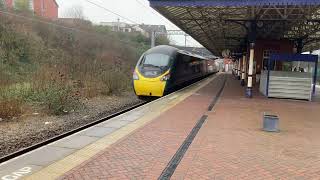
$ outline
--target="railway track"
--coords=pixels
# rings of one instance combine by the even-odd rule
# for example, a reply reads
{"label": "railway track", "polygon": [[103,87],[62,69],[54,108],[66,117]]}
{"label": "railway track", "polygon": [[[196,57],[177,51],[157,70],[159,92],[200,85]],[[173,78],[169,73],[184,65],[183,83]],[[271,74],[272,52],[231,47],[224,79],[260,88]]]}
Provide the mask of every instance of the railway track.
{"label": "railway track", "polygon": [[100,119],[87,124],[80,127],[66,132],[46,140],[28,147],[27,147],[15,152],[0,158],[0,164],[1,164],[12,159],[20,156],[27,153],[44,146],[64,138],[69,136],[93,126],[109,120],[110,119],[125,113],[141,106],[146,104],[150,102],[151,101],[146,101],[120,111],[112,114]]}

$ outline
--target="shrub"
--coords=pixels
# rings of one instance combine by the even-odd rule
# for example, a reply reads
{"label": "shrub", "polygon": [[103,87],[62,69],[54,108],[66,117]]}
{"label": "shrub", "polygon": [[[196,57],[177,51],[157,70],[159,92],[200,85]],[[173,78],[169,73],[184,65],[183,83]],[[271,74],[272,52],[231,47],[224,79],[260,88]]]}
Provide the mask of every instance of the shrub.
{"label": "shrub", "polygon": [[33,91],[27,98],[30,102],[35,103],[41,107],[49,114],[56,115],[60,115],[68,113],[75,110],[80,106],[79,96],[75,91],[74,93],[70,87],[61,87],[53,85],[50,85],[40,91]]}
{"label": "shrub", "polygon": [[120,95],[123,91],[128,90],[131,84],[130,83],[130,79],[128,75],[123,73],[124,72],[110,71],[105,71],[107,72],[102,72],[100,75],[102,85],[103,83],[101,94],[106,95],[110,95],[114,94],[116,95]]}
{"label": "shrub", "polygon": [[22,104],[20,100],[19,99],[15,99],[9,98],[11,99],[6,99],[2,97],[1,99],[0,97],[0,118],[3,119],[8,119],[13,117],[17,117],[21,115],[22,111]]}
{"label": "shrub", "polygon": [[[81,97],[89,98],[102,95],[119,95],[131,88],[131,73],[137,60],[141,54],[149,48],[150,40],[137,33],[121,33],[113,32],[106,27],[87,24],[74,28],[82,30],[80,31],[67,29],[56,26],[38,22],[39,17],[33,17],[27,13],[25,14],[31,18],[35,18],[34,21],[27,21],[24,19],[14,17],[0,16],[0,102],[5,112],[13,112],[7,113],[1,112],[7,117],[20,114],[22,106],[26,105],[39,107],[49,114],[53,114],[58,115],[66,113],[81,107]],[[25,9],[26,5],[24,0],[19,1],[21,4],[21,9]],[[13,107],[18,107],[15,113]],[[67,22],[62,26],[69,26]],[[57,21],[51,23],[62,23]],[[43,22],[47,19],[41,19]]]}
{"label": "shrub", "polygon": [[63,68],[54,68],[47,66],[42,66],[38,72],[33,75],[32,80],[31,87],[29,93],[25,93],[24,99],[28,102],[35,104],[43,108],[48,114],[61,115],[77,109],[80,105],[80,95],[77,89],[73,85],[68,76],[66,74],[68,73],[63,72]]}
{"label": "shrub", "polygon": [[12,114],[18,115],[20,111],[15,112],[11,109],[14,107],[17,107],[21,104],[27,104],[41,108],[45,112],[49,114],[56,115],[61,115],[77,109],[81,106],[79,93],[69,81],[63,73],[55,72],[51,69],[46,67],[42,67],[41,70],[36,73],[30,78],[31,82],[29,83],[18,83],[4,87],[0,88],[0,102],[3,103],[4,111],[13,111]]}

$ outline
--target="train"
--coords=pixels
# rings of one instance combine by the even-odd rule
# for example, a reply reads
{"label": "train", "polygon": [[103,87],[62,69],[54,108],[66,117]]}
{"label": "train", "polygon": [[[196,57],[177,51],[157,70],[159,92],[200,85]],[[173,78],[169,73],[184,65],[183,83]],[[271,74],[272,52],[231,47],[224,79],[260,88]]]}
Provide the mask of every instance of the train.
{"label": "train", "polygon": [[151,48],[142,55],[138,61],[133,74],[133,86],[135,94],[141,99],[145,97],[161,97],[170,93],[190,83],[218,72],[219,71],[214,61],[192,53],[170,46],[165,45],[162,45]]}

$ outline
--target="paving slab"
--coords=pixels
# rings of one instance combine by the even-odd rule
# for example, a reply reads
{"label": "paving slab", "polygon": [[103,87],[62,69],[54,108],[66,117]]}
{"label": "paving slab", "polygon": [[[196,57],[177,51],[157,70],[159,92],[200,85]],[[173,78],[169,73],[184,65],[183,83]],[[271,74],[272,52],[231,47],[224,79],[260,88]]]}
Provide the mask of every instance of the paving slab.
{"label": "paving slab", "polygon": [[103,137],[110,134],[116,130],[116,128],[108,128],[96,126],[89,129],[85,130],[84,131],[79,134],[81,135],[95,137]]}
{"label": "paving slab", "polygon": [[108,128],[114,128],[118,129],[130,123],[129,121],[121,121],[118,119],[114,119],[116,120],[108,121],[104,122],[96,126]]}
{"label": "paving slab", "polygon": [[51,146],[66,148],[75,149],[80,149],[98,140],[100,138],[96,137],[86,136],[78,134],[79,135],[74,135],[66,138],[57,142],[52,144]]}
{"label": "paving slab", "polygon": [[16,172],[23,168],[27,167],[31,167],[32,168],[32,172],[34,172],[40,169],[44,166],[46,166],[57,160],[58,160],[74,152],[75,150],[73,149],[57,147],[51,146],[47,146],[46,148],[42,148],[27,154],[27,155],[20,157],[17,159],[10,162],[6,163],[0,165],[0,177]]}
{"label": "paving slab", "polygon": [[133,122],[140,118],[144,115],[144,112],[142,111],[136,111],[138,112],[134,112],[127,114],[124,115],[119,117],[119,120],[124,121],[125,121]]}

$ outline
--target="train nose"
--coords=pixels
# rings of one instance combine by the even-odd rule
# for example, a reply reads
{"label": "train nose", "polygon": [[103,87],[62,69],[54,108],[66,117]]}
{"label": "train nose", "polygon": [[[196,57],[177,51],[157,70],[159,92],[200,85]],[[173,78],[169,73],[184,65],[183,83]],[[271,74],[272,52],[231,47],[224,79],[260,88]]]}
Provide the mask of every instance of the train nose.
{"label": "train nose", "polygon": [[138,80],[140,81],[135,81],[134,84],[135,90],[137,95],[146,96],[156,96],[160,97],[163,96],[164,89],[166,84],[166,82],[158,81],[155,82],[151,81],[146,81]]}

